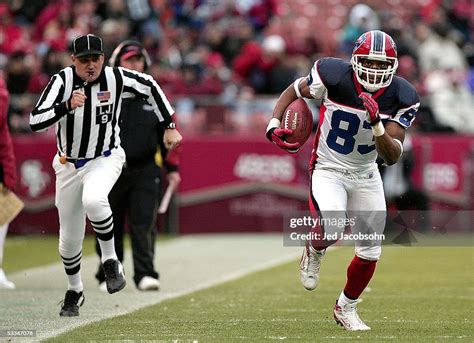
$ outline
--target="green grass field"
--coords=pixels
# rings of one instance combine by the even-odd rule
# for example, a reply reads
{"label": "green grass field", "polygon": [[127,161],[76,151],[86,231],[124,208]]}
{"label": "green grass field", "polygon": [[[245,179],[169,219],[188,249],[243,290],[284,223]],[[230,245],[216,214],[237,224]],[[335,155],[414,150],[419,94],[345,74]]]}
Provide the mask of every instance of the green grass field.
{"label": "green grass field", "polygon": [[[3,267],[6,273],[9,273],[52,263],[58,263],[60,260],[58,249],[58,235],[31,235],[29,236],[9,236],[6,240],[4,252],[4,263]],[[95,254],[95,236],[91,235],[86,235],[83,246],[83,256],[87,256]],[[156,240],[161,241],[171,239],[175,236],[169,235],[158,235]],[[130,241],[127,235],[124,241],[125,248],[130,247]]]}
{"label": "green grass field", "polygon": [[[9,273],[52,263],[56,263],[60,261],[60,258],[58,250],[58,236],[54,235],[33,235],[31,236],[8,236],[6,240],[4,252],[4,265],[3,267],[6,273]],[[94,245],[93,236],[87,236],[83,245],[83,255],[86,256],[94,253]]]}
{"label": "green grass field", "polygon": [[319,288],[313,292],[305,291],[299,283],[297,261],[250,275],[243,278],[185,296],[167,301],[123,316],[90,324],[50,340],[55,342],[74,341],[143,341],[158,340],[178,342],[190,342],[195,340],[200,342],[275,341],[335,341],[350,340],[364,342],[424,342],[473,341],[474,286],[473,249],[469,247],[438,247],[410,248],[393,246],[384,248],[383,255],[371,285],[371,291],[363,294],[363,301],[359,306],[360,315],[373,330],[366,332],[346,332],[332,320],[332,309],[334,302],[345,282],[345,269],[353,254],[353,248],[340,248],[328,253],[323,264]]}

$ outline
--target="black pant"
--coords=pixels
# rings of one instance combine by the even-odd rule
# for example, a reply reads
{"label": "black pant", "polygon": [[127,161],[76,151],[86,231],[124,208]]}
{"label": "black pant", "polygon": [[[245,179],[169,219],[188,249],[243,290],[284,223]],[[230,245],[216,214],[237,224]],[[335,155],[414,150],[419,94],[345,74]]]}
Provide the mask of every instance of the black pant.
{"label": "black pant", "polygon": [[[138,167],[124,167],[121,175],[114,186],[109,195],[109,200],[113,215],[115,247],[118,259],[123,262],[123,241],[125,225],[125,218],[127,218],[133,256],[134,274],[134,279],[136,286],[144,276],[150,276],[157,279],[159,275],[154,269],[154,247],[156,235],[156,212],[159,193],[160,170],[152,161],[151,163]],[[100,265],[96,277],[100,283],[106,280]],[[96,241],[96,251],[100,256],[100,246]]]}

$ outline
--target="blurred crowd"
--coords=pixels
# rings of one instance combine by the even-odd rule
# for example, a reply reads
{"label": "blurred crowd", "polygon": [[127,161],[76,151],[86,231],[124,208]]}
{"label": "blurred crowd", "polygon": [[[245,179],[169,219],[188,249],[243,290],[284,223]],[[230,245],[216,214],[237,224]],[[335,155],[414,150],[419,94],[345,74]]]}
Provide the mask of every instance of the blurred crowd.
{"label": "blurred crowd", "polygon": [[349,59],[355,41],[360,34],[370,29],[382,29],[391,35],[397,43],[400,63],[398,74],[414,84],[423,100],[416,126],[420,131],[438,131],[474,134],[474,3],[470,0],[376,0],[360,2],[348,0],[78,0],[11,0],[0,5],[0,66],[11,94],[10,125],[13,132],[28,132],[28,114],[52,75],[70,64],[70,42],[79,34],[94,33],[102,37],[107,60],[118,43],[126,39],[135,39],[143,42],[153,61],[150,72],[176,107],[184,131],[214,132],[247,130],[251,115],[253,129],[263,133],[276,97],[296,78],[307,74],[316,59],[327,55]]}

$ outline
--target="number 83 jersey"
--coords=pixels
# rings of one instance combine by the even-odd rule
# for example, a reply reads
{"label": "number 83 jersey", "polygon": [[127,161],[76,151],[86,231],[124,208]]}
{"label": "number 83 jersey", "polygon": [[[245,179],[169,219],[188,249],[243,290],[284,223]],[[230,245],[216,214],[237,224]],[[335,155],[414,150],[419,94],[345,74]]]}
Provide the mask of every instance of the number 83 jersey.
{"label": "number 83 jersey", "polygon": [[[377,155],[374,138],[362,101],[359,96],[364,90],[357,80],[350,64],[340,59],[332,58],[324,58],[315,62],[314,66],[306,79],[312,97],[321,102],[318,129],[315,137],[310,164],[310,170],[314,169],[316,165],[326,167],[355,171],[366,170],[374,166]],[[419,105],[419,98],[413,86],[403,78],[395,76],[389,86],[381,89],[372,95],[379,105],[380,117],[384,123],[394,122],[406,129],[410,127],[415,118]]]}

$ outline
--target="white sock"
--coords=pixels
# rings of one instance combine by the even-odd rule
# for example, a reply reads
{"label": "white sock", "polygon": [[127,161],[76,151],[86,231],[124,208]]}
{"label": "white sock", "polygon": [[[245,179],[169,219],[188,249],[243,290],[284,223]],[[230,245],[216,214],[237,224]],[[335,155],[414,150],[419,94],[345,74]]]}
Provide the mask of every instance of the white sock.
{"label": "white sock", "polygon": [[72,275],[67,275],[68,279],[68,290],[72,290],[79,293],[83,291],[83,285],[80,272],[77,273]]}
{"label": "white sock", "polygon": [[349,298],[345,296],[344,291],[341,291],[341,293],[339,297],[337,302],[340,307],[343,307],[348,304],[351,303],[357,302],[357,298],[356,300],[350,299]]}
{"label": "white sock", "polygon": [[114,238],[113,236],[110,240],[106,241],[105,241],[98,239],[101,251],[101,261],[102,263],[109,259],[113,259],[118,260],[117,256],[115,252],[114,242]]}

